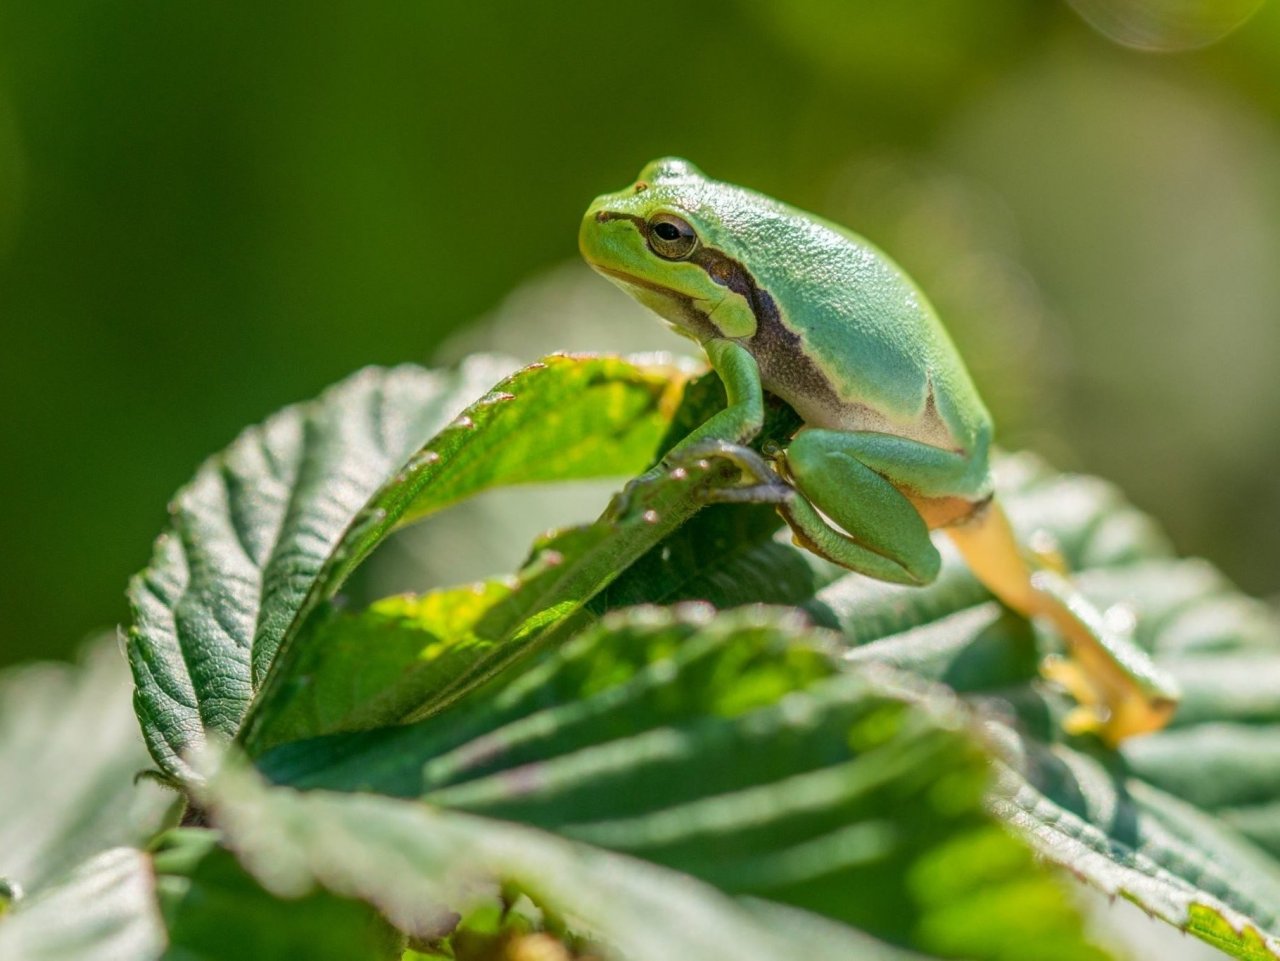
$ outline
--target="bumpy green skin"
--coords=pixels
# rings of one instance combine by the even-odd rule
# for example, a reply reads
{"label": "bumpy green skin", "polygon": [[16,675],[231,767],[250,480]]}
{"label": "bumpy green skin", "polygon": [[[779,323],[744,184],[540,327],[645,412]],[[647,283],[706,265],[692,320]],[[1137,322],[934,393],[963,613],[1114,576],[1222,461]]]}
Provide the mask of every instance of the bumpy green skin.
{"label": "bumpy green skin", "polygon": [[[726,386],[728,405],[668,454],[668,467],[686,458],[719,457],[737,464],[745,483],[714,492],[713,500],[775,503],[799,543],[847,568],[887,581],[922,585],[935,579],[941,562],[928,531],[945,526],[976,575],[1006,603],[1029,616],[1048,616],[1064,634],[1080,669],[1055,672],[1082,704],[1074,729],[1096,731],[1113,743],[1163,726],[1177,705],[1177,685],[1124,637],[1113,637],[1091,607],[1068,583],[1044,571],[1021,549],[1001,509],[992,503],[988,462],[992,422],[954,346],[922,293],[892,261],[856,234],[752,191],[710,179],[686,161],[669,158],[650,163],[630,187],[596,198],[581,222],[580,245],[587,262],[702,346]],[[765,390],[788,401],[806,426],[770,464],[746,445],[762,428]]]}
{"label": "bumpy green skin", "polygon": [[[882,253],[854,233],[754,192],[708,178],[686,161],[667,158],[647,165],[634,185],[597,199],[584,216],[579,241],[587,262],[702,345],[731,390],[730,410],[690,440],[718,438],[741,444],[756,433],[760,388],[790,402],[808,426],[787,450],[783,468],[806,502],[791,503],[787,516],[802,542],[844,565],[882,579],[920,584],[936,577],[939,559],[917,506],[921,499],[955,499],[976,504],[990,496],[989,455],[992,421],[950,339],[922,292]],[[684,260],[663,259],[651,249],[647,227],[658,214],[674,214],[697,233],[697,248]],[[808,504],[835,520],[843,532],[832,531]]]}

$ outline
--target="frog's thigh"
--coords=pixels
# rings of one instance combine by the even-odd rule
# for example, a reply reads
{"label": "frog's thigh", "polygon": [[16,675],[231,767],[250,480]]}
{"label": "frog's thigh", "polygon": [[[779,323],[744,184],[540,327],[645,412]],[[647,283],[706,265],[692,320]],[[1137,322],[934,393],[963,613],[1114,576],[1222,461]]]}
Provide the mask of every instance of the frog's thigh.
{"label": "frog's thigh", "polygon": [[805,431],[797,437],[797,441],[812,435],[820,435],[812,443],[839,450],[892,481],[897,486],[927,498],[956,497],[977,501],[985,498],[991,493],[989,472],[985,458],[976,458],[956,451],[942,449],[907,438],[876,432],[847,432],[815,429]]}
{"label": "frog's thigh", "polygon": [[902,571],[892,577],[855,560],[832,557],[838,562],[881,578],[925,584],[936,576],[941,561],[922,516],[890,479],[862,462],[848,440],[857,436],[840,431],[816,430],[804,431],[793,440],[786,453],[787,470],[796,489],[846,533],[855,546],[891,562]]}

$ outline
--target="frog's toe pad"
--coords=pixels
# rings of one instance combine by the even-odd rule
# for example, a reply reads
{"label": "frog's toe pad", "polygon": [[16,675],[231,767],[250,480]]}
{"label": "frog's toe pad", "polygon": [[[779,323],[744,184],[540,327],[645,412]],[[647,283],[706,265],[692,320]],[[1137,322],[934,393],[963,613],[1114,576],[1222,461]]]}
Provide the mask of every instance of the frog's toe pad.
{"label": "frog's toe pad", "polygon": [[1095,706],[1077,705],[1066,714],[1062,722],[1062,727],[1067,734],[1074,736],[1093,734],[1101,735],[1105,730],[1107,723],[1106,712]]}

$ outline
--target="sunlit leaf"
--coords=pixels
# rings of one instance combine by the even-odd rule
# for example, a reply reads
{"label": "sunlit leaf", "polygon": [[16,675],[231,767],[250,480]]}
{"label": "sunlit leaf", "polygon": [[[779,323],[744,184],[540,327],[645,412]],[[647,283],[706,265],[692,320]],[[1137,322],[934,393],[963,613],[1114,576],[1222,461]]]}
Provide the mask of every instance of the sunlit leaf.
{"label": "sunlit leaf", "polygon": [[415,597],[390,597],[359,611],[331,611],[315,620],[305,653],[295,661],[288,695],[281,697],[268,732],[259,743],[291,740],[323,732],[366,729],[402,719],[452,682],[458,673],[492,650],[497,641],[488,628],[494,624],[495,609],[511,598],[513,586],[497,580]]}
{"label": "sunlit leaf", "polygon": [[[316,621],[301,636],[293,657],[279,669],[280,682],[264,696],[256,729],[245,741],[254,754],[291,737],[409,720],[435,712],[555,636],[566,637],[584,620],[586,607],[622,572],[703,508],[705,488],[725,481],[734,469],[721,461],[703,462],[673,470],[650,472],[628,485],[597,521],[539,538],[526,565],[508,581],[437,593],[416,601],[392,599],[367,610]],[[692,384],[670,424],[664,447],[707,417],[723,403],[723,391],[714,376]],[[788,408],[770,407],[764,436],[786,436],[796,424]],[[357,668],[362,679],[358,684],[360,705],[355,704],[352,677]]]}
{"label": "sunlit leaf", "polygon": [[[763,961],[864,958],[870,961],[906,961],[922,957],[881,943],[843,924],[772,902],[734,899],[687,875],[527,828],[377,795],[266,788],[246,773],[225,768],[202,797],[233,848],[263,885],[282,896],[298,896],[319,884],[331,891],[371,901],[403,930],[439,930],[442,905],[461,915],[502,892],[526,894],[546,912],[554,928],[585,947],[591,956],[630,961],[717,961],[724,958],[757,958]],[[1048,958],[1101,957],[1060,932],[1042,956]],[[995,845],[1019,851],[1007,837]],[[1028,874],[1031,891],[1044,881]]]}
{"label": "sunlit leaf", "polygon": [[239,735],[258,697],[281,673],[272,669],[279,653],[295,656],[291,643],[304,619],[396,525],[495,484],[637,472],[651,461],[680,395],[684,377],[660,361],[647,366],[610,358],[555,358],[513,376],[485,395],[503,365],[491,360],[473,360],[452,374],[411,367],[362,371],[312,402],[284,410],[207,462],[174,500],[171,529],[159,538],[151,566],[135,579],[129,592],[135,613],[128,646],[137,686],[137,707],[151,753],[166,772],[177,779],[191,775],[181,756],[202,744],[210,731],[227,738]]}
{"label": "sunlit leaf", "polygon": [[72,958],[82,961],[146,961],[158,957],[166,941],[155,899],[155,887],[149,859],[140,851],[128,848],[115,848],[99,854],[32,897],[23,900],[0,921],[0,958],[16,961],[65,961]]}
{"label": "sunlit leaf", "polygon": [[[501,418],[519,407],[519,390],[491,394],[392,477],[364,512],[357,506],[313,569],[287,623],[276,622],[283,650],[240,737],[253,753],[311,732],[356,729],[426,717],[423,723],[314,742],[274,755],[268,766],[277,777],[430,797],[434,802],[532,823],[692,872],[740,893],[761,893],[860,923],[842,901],[807,900],[830,891],[817,885],[802,896],[778,881],[787,871],[764,855],[759,863],[712,856],[714,838],[667,836],[660,808],[642,809],[645,799],[664,802],[682,832],[704,815],[697,798],[660,795],[687,781],[714,787],[718,767],[695,761],[731,744],[739,761],[725,791],[750,793],[771,782],[748,783],[775,755],[742,740],[741,717],[719,717],[702,703],[676,718],[686,766],[667,769],[640,750],[665,702],[660,684],[632,712],[604,713],[593,727],[560,723],[609,700],[601,691],[576,691],[573,706],[501,700],[557,661],[564,648],[522,675],[500,676],[504,668],[551,639],[562,643],[611,607],[701,598],[723,608],[760,600],[795,606],[844,638],[846,668],[884,662],[954,687],[985,711],[999,759],[994,808],[1029,836],[1048,858],[1243,957],[1276,949],[1280,887],[1268,730],[1276,725],[1275,668],[1280,639],[1274,615],[1237,594],[1202,563],[1177,561],[1157,528],[1102,482],[1054,475],[1026,457],[1003,460],[999,485],[1021,530],[1050,530],[1085,588],[1100,604],[1131,603],[1139,613],[1136,639],[1183,680],[1188,699],[1170,730],[1111,752],[1089,738],[1065,738],[1059,720],[1070,703],[1037,679],[1039,656],[1057,641],[998,606],[950,554],[939,582],[926,590],[892,587],[845,574],[784,543],[772,514],[762,508],[722,507],[700,513],[699,487],[725,478],[723,464],[652,476],[614,504],[600,521],[540,542],[516,578],[466,591],[384,602],[364,611],[332,611],[320,605],[398,520],[445,505],[487,484],[519,481],[519,459],[502,460],[502,445],[520,443],[547,406],[504,433]],[[672,422],[674,400],[661,385],[672,373],[640,372],[649,434],[617,456],[637,470],[692,423]],[[214,710],[250,660],[244,652],[221,665],[205,664]],[[489,756],[521,722],[550,739],[516,742],[533,755]],[[813,856],[839,859],[869,841],[855,832],[838,844],[816,844]],[[503,764],[537,771],[539,791],[514,790]],[[594,362],[565,359],[519,376],[557,385],[556,371]],[[863,823],[837,804],[809,828]],[[210,588],[235,579],[210,574],[196,600],[230,601]],[[149,724],[180,739],[204,728]],[[884,911],[880,930],[909,941]],[[720,841],[735,837],[747,824],[727,821]],[[584,432],[600,428],[593,419],[569,420]],[[573,450],[572,431],[560,424],[556,434]],[[492,760],[493,771],[471,770],[476,758]],[[918,918],[910,936],[922,938],[930,926]],[[923,916],[927,899],[917,891],[910,901]],[[1195,768],[1211,772],[1208,784],[1187,774]],[[1042,904],[1027,916],[1051,917]],[[568,395],[586,396],[580,379]]]}
{"label": "sunlit leaf", "polygon": [[[1055,475],[1029,458],[1003,459],[999,482],[1020,529],[1051,531],[1087,592],[1102,606],[1124,603],[1138,612],[1136,638],[1182,681],[1186,698],[1169,731],[1127,743],[1117,755],[1089,738],[1066,739],[1059,722],[1069,703],[1038,680],[1039,650],[1052,648],[1056,640],[996,604],[948,550],[942,577],[928,589],[894,587],[836,571],[782,541],[770,516],[750,508],[719,508],[705,513],[657,546],[592,601],[595,611],[623,603],[701,598],[726,606],[749,602],[763,590],[771,600],[798,605],[816,622],[836,629],[846,638],[848,664],[887,663],[953,686],[1000,721],[993,729],[1003,752],[996,806],[1052,859],[1110,893],[1126,895],[1154,914],[1244,958],[1276,951],[1280,900],[1280,816],[1276,808],[1275,744],[1280,742],[1280,627],[1272,610],[1239,594],[1204,562],[1177,560],[1158,529],[1103,482]],[[402,749],[396,732],[386,734],[390,751]],[[359,762],[348,759],[345,770],[359,771]]]}
{"label": "sunlit leaf", "polygon": [[764,897],[835,918],[899,943],[951,956],[1001,957],[1033,941],[1052,940],[1063,957],[1098,957],[1083,945],[1062,891],[981,807],[987,760],[947,700],[936,706],[908,684],[842,671],[833,651],[834,636],[812,630],[796,615],[758,607],[714,618],[705,606],[667,610],[636,608],[611,615],[508,682],[419,724],[352,736],[324,738],[283,747],[262,762],[273,778],[295,785],[417,796],[431,804],[523,823],[678,869],[734,894]]}
{"label": "sunlit leaf", "polygon": [[[801,606],[818,623],[838,629],[847,640],[849,664],[887,663],[953,686],[1000,720],[992,729],[1003,749],[995,808],[1032,838],[1044,855],[1110,893],[1128,896],[1148,911],[1243,958],[1280,956],[1280,840],[1276,743],[1280,741],[1280,619],[1267,606],[1243,596],[1205,562],[1178,560],[1152,521],[1128,505],[1112,487],[1094,479],[1056,475],[1026,456],[1001,461],[998,482],[1017,526],[1026,534],[1039,529],[1052,533],[1086,592],[1102,607],[1123,603],[1137,614],[1136,639],[1179,679],[1184,701],[1168,731],[1127,742],[1117,754],[1089,738],[1066,738],[1059,723],[1068,703],[1038,680],[1037,635],[1025,621],[996,604],[949,550],[940,579],[928,589],[895,587],[850,574],[832,579],[829,568],[770,536],[766,524],[727,558],[727,569],[813,570],[810,585],[803,576],[773,579],[774,589],[790,586],[794,593],[773,599]],[[665,602],[694,596],[731,606],[747,599],[721,576],[722,565],[681,540],[696,535],[689,526],[638,563]],[[645,600],[645,579],[627,574],[611,587],[629,602]],[[1039,648],[1052,647],[1056,639],[1042,633]]]}

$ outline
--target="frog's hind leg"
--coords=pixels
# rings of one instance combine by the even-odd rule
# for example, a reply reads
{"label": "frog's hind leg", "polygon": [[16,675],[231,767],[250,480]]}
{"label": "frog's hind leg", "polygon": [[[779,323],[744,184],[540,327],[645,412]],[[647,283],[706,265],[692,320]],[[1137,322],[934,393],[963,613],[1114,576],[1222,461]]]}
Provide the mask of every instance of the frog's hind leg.
{"label": "frog's hind leg", "polygon": [[[935,578],[941,561],[921,517],[901,493],[883,477],[856,462],[844,463],[819,453],[807,454],[801,443],[801,461],[806,469],[804,479],[794,476],[784,479],[754,450],[723,441],[701,441],[682,451],[682,457],[726,459],[739,468],[743,482],[737,486],[708,489],[703,496],[710,502],[773,504],[790,527],[796,543],[842,566],[885,581],[915,585],[927,583]],[[859,508],[855,513],[832,506],[831,515],[849,531],[836,531],[810,503],[808,497],[828,497],[833,491]],[[794,441],[786,460],[794,465]]]}
{"label": "frog's hind leg", "polygon": [[1067,727],[1075,732],[1092,730],[1113,745],[1128,737],[1161,729],[1168,721],[1177,705],[1177,687],[1127,635],[1110,630],[1099,612],[1058,570],[1038,568],[1022,549],[1002,508],[994,501],[963,522],[945,529],[972,571],[1004,604],[1028,617],[1046,617],[1066,640],[1072,661],[1046,664],[1046,675],[1065,686],[1081,706],[1068,718]]}
{"label": "frog's hind leg", "polygon": [[[796,436],[786,451],[782,470],[801,495],[777,506],[791,527],[797,543],[845,567],[885,581],[914,585],[928,584],[936,578],[942,561],[929,535],[929,525],[903,489],[901,479],[868,464],[863,455],[878,435],[810,428]],[[828,517],[839,529],[827,523]]]}

